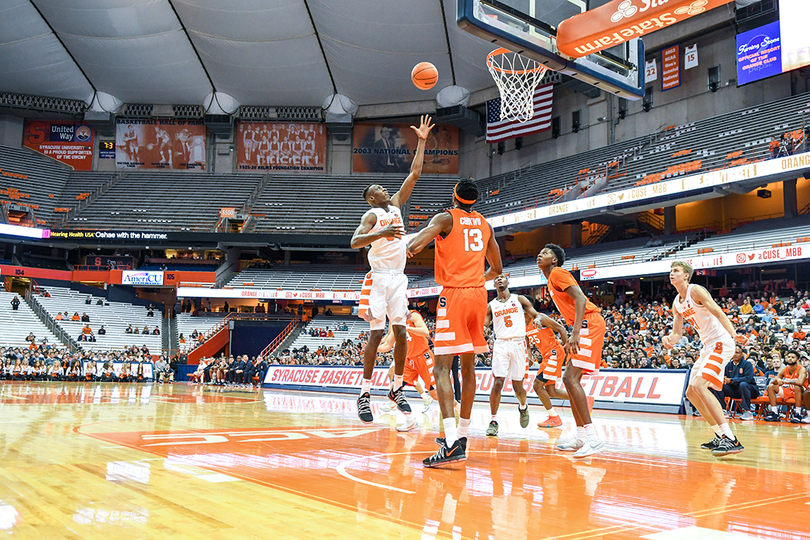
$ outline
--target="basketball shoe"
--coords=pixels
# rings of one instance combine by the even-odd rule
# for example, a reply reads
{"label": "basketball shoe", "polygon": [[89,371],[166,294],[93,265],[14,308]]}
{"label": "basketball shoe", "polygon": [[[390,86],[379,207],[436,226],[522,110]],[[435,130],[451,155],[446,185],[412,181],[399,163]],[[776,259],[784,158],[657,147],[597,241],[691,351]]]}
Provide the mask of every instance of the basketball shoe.
{"label": "basketball shoe", "polygon": [[528,405],[527,403],[523,409],[518,405],[518,409],[520,416],[520,425],[523,429],[527,427],[529,423],[530,417],[528,409]]}
{"label": "basketball shoe", "polygon": [[400,425],[395,426],[398,432],[406,432],[414,430],[419,428],[419,423],[415,417],[415,415],[407,415],[405,423]]}
{"label": "basketball shoe", "polygon": [[433,455],[423,460],[423,465],[431,468],[466,460],[465,448],[460,439],[454,442],[452,446],[448,447],[446,443],[441,445],[438,451]]}
{"label": "basketball shoe", "polygon": [[486,431],[486,436],[488,436],[493,437],[498,435],[498,422],[494,420],[492,420],[489,424],[489,425]]}
{"label": "basketball shoe", "polygon": [[389,400],[395,402],[399,410],[404,413],[411,413],[411,409],[409,405],[405,396],[403,387],[401,387],[395,391],[390,389],[388,395]]}
{"label": "basketball shoe", "polygon": [[604,450],[605,446],[603,441],[593,438],[595,439],[588,439],[582,447],[577,450],[572,456],[576,458],[581,458],[589,456],[595,454]]}
{"label": "basketball shoe", "polygon": [[732,441],[729,437],[723,436],[721,440],[718,444],[717,448],[712,450],[712,454],[716,456],[720,456],[742,452],[744,449],[743,445],[736,439]]}
{"label": "basketball shoe", "polygon": [[367,392],[362,394],[358,398],[357,403],[358,415],[361,421],[368,423],[373,423],[373,415],[371,410],[370,401],[370,393]]}
{"label": "basketball shoe", "polygon": [[561,439],[557,441],[556,449],[560,451],[575,452],[577,451],[585,445],[585,441],[578,439],[576,435],[572,435],[565,438]]}
{"label": "basketball shoe", "polygon": [[552,428],[559,427],[563,425],[561,418],[558,414],[554,416],[549,416],[545,421],[538,423],[538,428]]}
{"label": "basketball shoe", "polygon": [[719,445],[721,440],[721,437],[716,435],[712,440],[705,443],[701,444],[701,448],[704,449],[708,450],[712,450],[716,449]]}

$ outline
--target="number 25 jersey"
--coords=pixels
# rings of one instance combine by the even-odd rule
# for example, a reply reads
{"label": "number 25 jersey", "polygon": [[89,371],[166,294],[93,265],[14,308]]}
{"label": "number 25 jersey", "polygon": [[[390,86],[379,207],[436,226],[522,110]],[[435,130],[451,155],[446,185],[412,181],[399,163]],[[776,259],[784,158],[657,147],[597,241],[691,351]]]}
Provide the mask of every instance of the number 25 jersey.
{"label": "number 25 jersey", "polygon": [[459,208],[454,208],[448,211],[453,218],[453,227],[450,233],[443,239],[440,235],[435,238],[435,272],[436,282],[444,287],[457,288],[463,288],[484,287],[484,279],[486,251],[492,232],[484,217],[476,211],[468,212]]}

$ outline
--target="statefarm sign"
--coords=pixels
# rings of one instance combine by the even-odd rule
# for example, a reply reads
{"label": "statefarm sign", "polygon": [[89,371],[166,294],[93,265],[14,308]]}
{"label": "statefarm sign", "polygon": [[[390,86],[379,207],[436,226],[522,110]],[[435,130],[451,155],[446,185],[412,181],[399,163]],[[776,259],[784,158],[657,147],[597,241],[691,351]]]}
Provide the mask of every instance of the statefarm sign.
{"label": "statefarm sign", "polygon": [[559,51],[570,57],[579,58],[607,49],[685,20],[691,17],[730,3],[733,0],[615,0],[597,8],[574,16],[561,22],[557,28],[556,45]]}
{"label": "statefarm sign", "polygon": [[664,274],[669,273],[673,260],[685,260],[695,269],[725,268],[737,266],[795,261],[810,258],[810,243],[803,245],[795,245],[772,248],[726,253],[713,253],[703,256],[687,258],[674,258],[638,264],[586,269],[580,272],[581,280],[598,280],[643,275]]}
{"label": "statefarm sign", "polygon": [[661,197],[687,193],[692,191],[750,180],[788,172],[800,173],[810,168],[810,152],[721,170],[712,171],[613,192],[582,198],[575,200],[487,218],[488,222],[495,228],[533,221],[557,217],[630,203],[639,203]]}
{"label": "statefarm sign", "polygon": [[[596,374],[582,377],[582,385],[587,395],[599,402],[650,404],[671,406],[680,405],[683,395],[686,371],[669,371],[651,370],[647,371],[603,370]],[[324,392],[331,392],[358,388],[361,384],[363,376],[362,367],[346,366],[269,366],[263,383],[272,388],[291,388]],[[490,369],[476,369],[476,397],[480,400],[487,400],[495,380]],[[388,368],[375,368],[372,377],[372,389],[383,391],[389,388]],[[528,378],[524,380],[524,386],[527,391],[531,390],[537,371],[530,371]],[[504,391],[507,395],[512,393],[511,381],[506,381]]]}

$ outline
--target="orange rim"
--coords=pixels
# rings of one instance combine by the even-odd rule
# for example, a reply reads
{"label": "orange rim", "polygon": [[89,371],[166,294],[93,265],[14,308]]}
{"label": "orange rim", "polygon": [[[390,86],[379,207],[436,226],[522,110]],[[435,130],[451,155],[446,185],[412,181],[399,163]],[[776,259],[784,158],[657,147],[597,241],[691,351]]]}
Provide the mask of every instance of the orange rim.
{"label": "orange rim", "polygon": [[[509,53],[514,54],[518,54],[505,48],[500,48],[493,51],[487,55],[487,66],[499,72],[511,75],[520,75],[530,73],[541,73],[550,69],[549,68],[538,63],[538,67],[524,70],[512,70],[504,69],[492,63],[492,59],[496,56]],[[529,59],[536,63],[536,61]]]}

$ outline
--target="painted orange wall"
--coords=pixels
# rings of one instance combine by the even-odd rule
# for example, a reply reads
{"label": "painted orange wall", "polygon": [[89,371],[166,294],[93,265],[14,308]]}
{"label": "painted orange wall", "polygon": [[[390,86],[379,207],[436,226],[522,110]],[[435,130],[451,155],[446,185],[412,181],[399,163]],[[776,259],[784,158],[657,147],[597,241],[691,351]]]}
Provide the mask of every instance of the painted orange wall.
{"label": "painted orange wall", "polygon": [[776,218],[784,216],[783,185],[779,182],[766,185],[766,189],[770,190],[772,194],[770,199],[763,199],[758,197],[755,190],[747,194],[732,194],[724,197],[676,205],[676,224],[678,230],[687,230],[705,227],[710,227],[721,223],[729,226],[731,220],[744,221]]}

